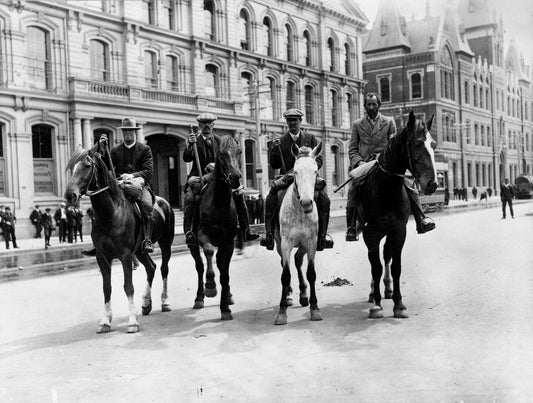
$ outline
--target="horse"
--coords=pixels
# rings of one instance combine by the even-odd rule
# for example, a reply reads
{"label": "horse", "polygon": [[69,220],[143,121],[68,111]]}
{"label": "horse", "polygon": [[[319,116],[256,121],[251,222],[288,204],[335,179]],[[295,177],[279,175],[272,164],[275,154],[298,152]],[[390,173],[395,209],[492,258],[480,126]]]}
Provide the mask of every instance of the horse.
{"label": "horse", "polygon": [[[89,150],[81,149],[70,158],[67,168],[72,172],[64,197],[73,204],[84,194],[90,197],[95,217],[91,234],[96,251],[96,258],[103,280],[104,306],[104,315],[98,326],[97,333],[108,333],[111,329],[112,314],[111,305],[111,265],[114,258],[121,260],[124,276],[124,288],[129,304],[128,333],[137,333],[139,329],[133,297],[134,291],[132,280],[132,262],[134,254],[146,269],[147,282],[143,296],[142,315],[148,315],[152,310],[151,288],[156,268],[155,263],[149,255],[140,251],[141,236],[140,231],[142,225],[139,213],[133,203],[128,200],[117,181],[109,171],[100,154]],[[169,203],[163,198],[156,196],[153,211],[154,221],[151,239],[154,243],[158,241],[161,251],[161,273],[163,281],[163,288],[161,296],[161,308],[164,313],[171,310],[168,300],[167,281],[169,268],[168,263],[171,256],[171,247],[174,237],[174,213]]]}
{"label": "horse", "polygon": [[[222,320],[232,320],[233,318],[229,305],[234,304],[229,283],[229,266],[234,250],[234,240],[237,233],[237,214],[232,192],[240,187],[241,172],[239,167],[241,160],[241,151],[235,140],[230,136],[222,136],[215,157],[214,170],[206,176],[206,184],[202,190],[198,206],[197,244],[189,246],[190,252],[194,260],[198,278],[198,286],[193,309],[200,309],[204,307],[204,297],[214,298],[217,294],[212,260],[216,249],[216,263],[220,273],[220,283],[221,287],[220,306]],[[206,258],[207,267],[205,289],[203,284],[204,264],[200,252],[200,246]]]}
{"label": "horse", "polygon": [[[380,242],[385,237],[383,252],[385,267],[384,285],[385,289],[385,298],[392,298],[394,303],[393,312],[395,318],[408,318],[406,308],[403,302],[400,288],[401,264],[401,256],[406,237],[406,227],[411,209],[404,183],[406,170],[409,170],[420,185],[422,191],[427,195],[434,193],[437,187],[434,151],[436,144],[430,133],[433,117],[427,122],[416,118],[411,110],[407,124],[400,133],[390,139],[389,143],[377,159],[358,191],[363,214],[359,222],[366,222],[362,231],[364,241],[368,250],[368,258],[371,265],[372,278],[369,302],[374,303],[369,312],[369,318],[383,318],[383,310],[381,306],[380,280],[383,273],[383,268],[380,258]],[[391,289],[391,273],[392,277],[393,289]]]}
{"label": "horse", "polygon": [[[294,165],[294,182],[287,188],[283,197],[277,199],[282,200],[279,210],[278,225],[273,232],[277,251],[281,258],[282,273],[281,280],[282,290],[279,311],[275,319],[275,325],[287,325],[287,307],[292,305],[292,289],[290,285],[291,278],[290,267],[290,256],[293,249],[297,248],[294,259],[298,274],[300,293],[300,305],[305,306],[310,305],[310,320],[319,321],[323,319],[318,306],[315,287],[316,274],[314,261],[317,247],[318,229],[318,214],[316,204],[314,200],[315,186],[318,169],[315,159],[320,153],[323,143],[319,143],[314,149],[304,146],[300,148],[296,145],[293,146],[293,153],[297,158]],[[307,278],[310,288],[310,301],[307,295],[307,288],[302,272],[303,257],[307,255]]]}

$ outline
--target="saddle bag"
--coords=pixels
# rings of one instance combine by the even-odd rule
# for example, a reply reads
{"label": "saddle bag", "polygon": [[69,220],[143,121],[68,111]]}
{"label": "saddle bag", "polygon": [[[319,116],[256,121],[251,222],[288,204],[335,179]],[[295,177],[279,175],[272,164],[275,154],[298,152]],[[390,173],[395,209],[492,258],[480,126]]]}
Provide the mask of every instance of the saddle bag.
{"label": "saddle bag", "polygon": [[118,182],[120,187],[128,199],[134,201],[138,200],[141,196],[142,192],[144,188],[144,179],[141,177],[137,177],[135,178],[126,180]]}

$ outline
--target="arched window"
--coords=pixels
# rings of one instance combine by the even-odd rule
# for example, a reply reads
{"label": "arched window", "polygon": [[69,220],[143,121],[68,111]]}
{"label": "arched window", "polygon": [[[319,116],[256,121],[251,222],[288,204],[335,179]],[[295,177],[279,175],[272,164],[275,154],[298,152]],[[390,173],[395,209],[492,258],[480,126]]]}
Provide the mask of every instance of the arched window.
{"label": "arched window", "polygon": [[292,28],[289,24],[285,24],[285,36],[286,56],[286,60],[292,62],[295,60],[294,55],[294,40]]}
{"label": "arched window", "polygon": [[115,144],[114,141],[114,136],[112,131],[107,129],[99,128],[100,129],[95,129],[93,132],[93,144],[95,144],[99,141],[100,137],[104,134],[106,134],[108,141],[109,146],[111,147]]}
{"label": "arched window", "polygon": [[272,29],[272,25],[271,20],[267,17],[265,17],[263,21],[263,53],[269,56],[273,56],[273,50],[272,46],[273,40],[272,36],[273,34]]}
{"label": "arched window", "polygon": [[388,76],[384,76],[379,79],[379,89],[381,97],[381,101],[384,102],[389,102],[391,101],[390,92],[390,81]]}
{"label": "arched window", "polygon": [[239,24],[239,34],[241,49],[246,50],[251,50],[251,46],[250,23],[250,18],[247,10],[243,9],[240,11]]}
{"label": "arched window", "polygon": [[145,80],[147,86],[154,88],[158,88],[158,69],[157,56],[155,52],[149,51],[144,51],[144,56]]}
{"label": "arched window", "polygon": [[91,80],[110,81],[110,71],[109,51],[108,46],[106,43],[99,40],[90,40],[90,52],[91,74]]}
{"label": "arched window", "polygon": [[345,42],[344,47],[344,71],[345,75],[350,75],[352,74],[352,70],[351,65],[352,67],[351,58],[351,49],[349,44]]}
{"label": "arched window", "polygon": [[411,75],[411,95],[412,99],[418,99],[422,98],[422,85],[421,74],[419,73],[415,73]]}
{"label": "arched window", "polygon": [[454,78],[453,59],[450,50],[446,45],[442,51],[440,56],[441,70],[441,97],[448,99],[453,100],[455,99],[454,94]]}
{"label": "arched window", "polygon": [[339,127],[340,113],[339,108],[338,95],[336,90],[331,90],[330,93],[331,114],[331,118],[332,126],[335,127]]}
{"label": "arched window", "polygon": [[329,71],[336,71],[335,56],[335,43],[333,39],[334,38],[329,38],[327,42],[328,49],[327,54],[327,64],[329,67]]}
{"label": "arched window", "polygon": [[256,188],[256,182],[255,157],[256,153],[255,152],[255,141],[249,139],[245,141],[245,158],[246,180],[246,187],[251,188]]}
{"label": "arched window", "polygon": [[179,86],[179,76],[178,57],[171,55],[166,55],[166,73],[167,89],[171,91],[179,91],[180,87]]}
{"label": "arched window", "polygon": [[26,55],[27,56],[26,75],[30,88],[50,90],[52,89],[52,67],[50,41],[50,37],[49,33],[41,28],[30,26],[27,30]]}
{"label": "arched window", "polygon": [[314,101],[315,103],[314,94],[314,88],[310,85],[306,85],[304,89],[305,95],[305,114],[304,118],[307,124],[313,124],[315,123],[314,118]]}
{"label": "arched window", "polygon": [[332,174],[332,186],[339,186],[341,183],[341,178],[342,162],[340,153],[340,149],[338,145],[333,145],[331,148],[331,153],[333,169]]}
{"label": "arched window", "polygon": [[34,189],[35,193],[54,193],[55,170],[54,166],[52,140],[52,127],[43,124],[40,124],[32,126],[32,142],[34,178]]}
{"label": "arched window", "polygon": [[211,64],[207,64],[205,68],[205,92],[207,96],[219,97],[219,84],[218,69],[216,65]]}
{"label": "arched window", "polygon": [[311,37],[309,31],[305,30],[303,34],[304,41],[305,55],[305,65],[308,66],[312,66],[312,44]]}
{"label": "arched window", "polygon": [[215,5],[213,0],[204,0],[204,24],[205,34],[208,39],[215,41],[216,39],[216,12]]}
{"label": "arched window", "polygon": [[297,106],[296,100],[297,100],[296,90],[296,86],[294,82],[290,81],[287,82],[286,97],[286,109],[296,108]]}
{"label": "arched window", "polygon": [[247,72],[241,72],[241,80],[242,106],[242,110],[244,115],[252,115],[252,100],[254,96],[254,91],[252,77],[251,73]]}

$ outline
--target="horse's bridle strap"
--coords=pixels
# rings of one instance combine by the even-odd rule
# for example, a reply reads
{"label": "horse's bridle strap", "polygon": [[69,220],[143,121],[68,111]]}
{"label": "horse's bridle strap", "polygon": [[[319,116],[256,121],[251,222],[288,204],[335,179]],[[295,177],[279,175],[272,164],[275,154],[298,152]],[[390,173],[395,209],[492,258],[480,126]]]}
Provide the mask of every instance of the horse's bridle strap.
{"label": "horse's bridle strap", "polygon": [[109,185],[95,191],[86,190],[86,195],[90,197],[96,195],[109,189]]}

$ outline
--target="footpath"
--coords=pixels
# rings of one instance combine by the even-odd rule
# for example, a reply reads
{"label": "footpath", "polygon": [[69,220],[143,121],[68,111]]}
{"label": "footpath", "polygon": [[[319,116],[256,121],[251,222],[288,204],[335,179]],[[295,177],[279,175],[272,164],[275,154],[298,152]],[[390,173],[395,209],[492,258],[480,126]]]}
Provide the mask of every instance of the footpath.
{"label": "footpath", "polygon": [[[84,235],[84,242],[68,243],[60,243],[55,230],[51,239],[51,246],[45,250],[44,238],[17,239],[18,249],[6,249],[2,238],[0,241],[0,281],[28,278],[33,276],[51,274],[78,270],[96,266],[94,257],[87,257],[81,254],[81,250],[93,247],[90,234]],[[499,207],[501,204],[499,196],[494,196],[486,200],[473,199],[468,201],[460,200],[450,200],[448,206],[444,206],[439,212],[430,214],[449,214],[466,210],[492,208]],[[188,252],[188,249],[184,242],[181,212],[177,212],[174,242],[172,248],[172,254]],[[345,210],[344,203],[332,203],[331,220],[330,226],[331,232],[344,229],[344,222]],[[264,233],[264,224],[257,224],[252,226],[257,233]],[[156,258],[160,256],[160,251],[157,247],[152,256]],[[528,200],[516,200],[517,204]]]}

